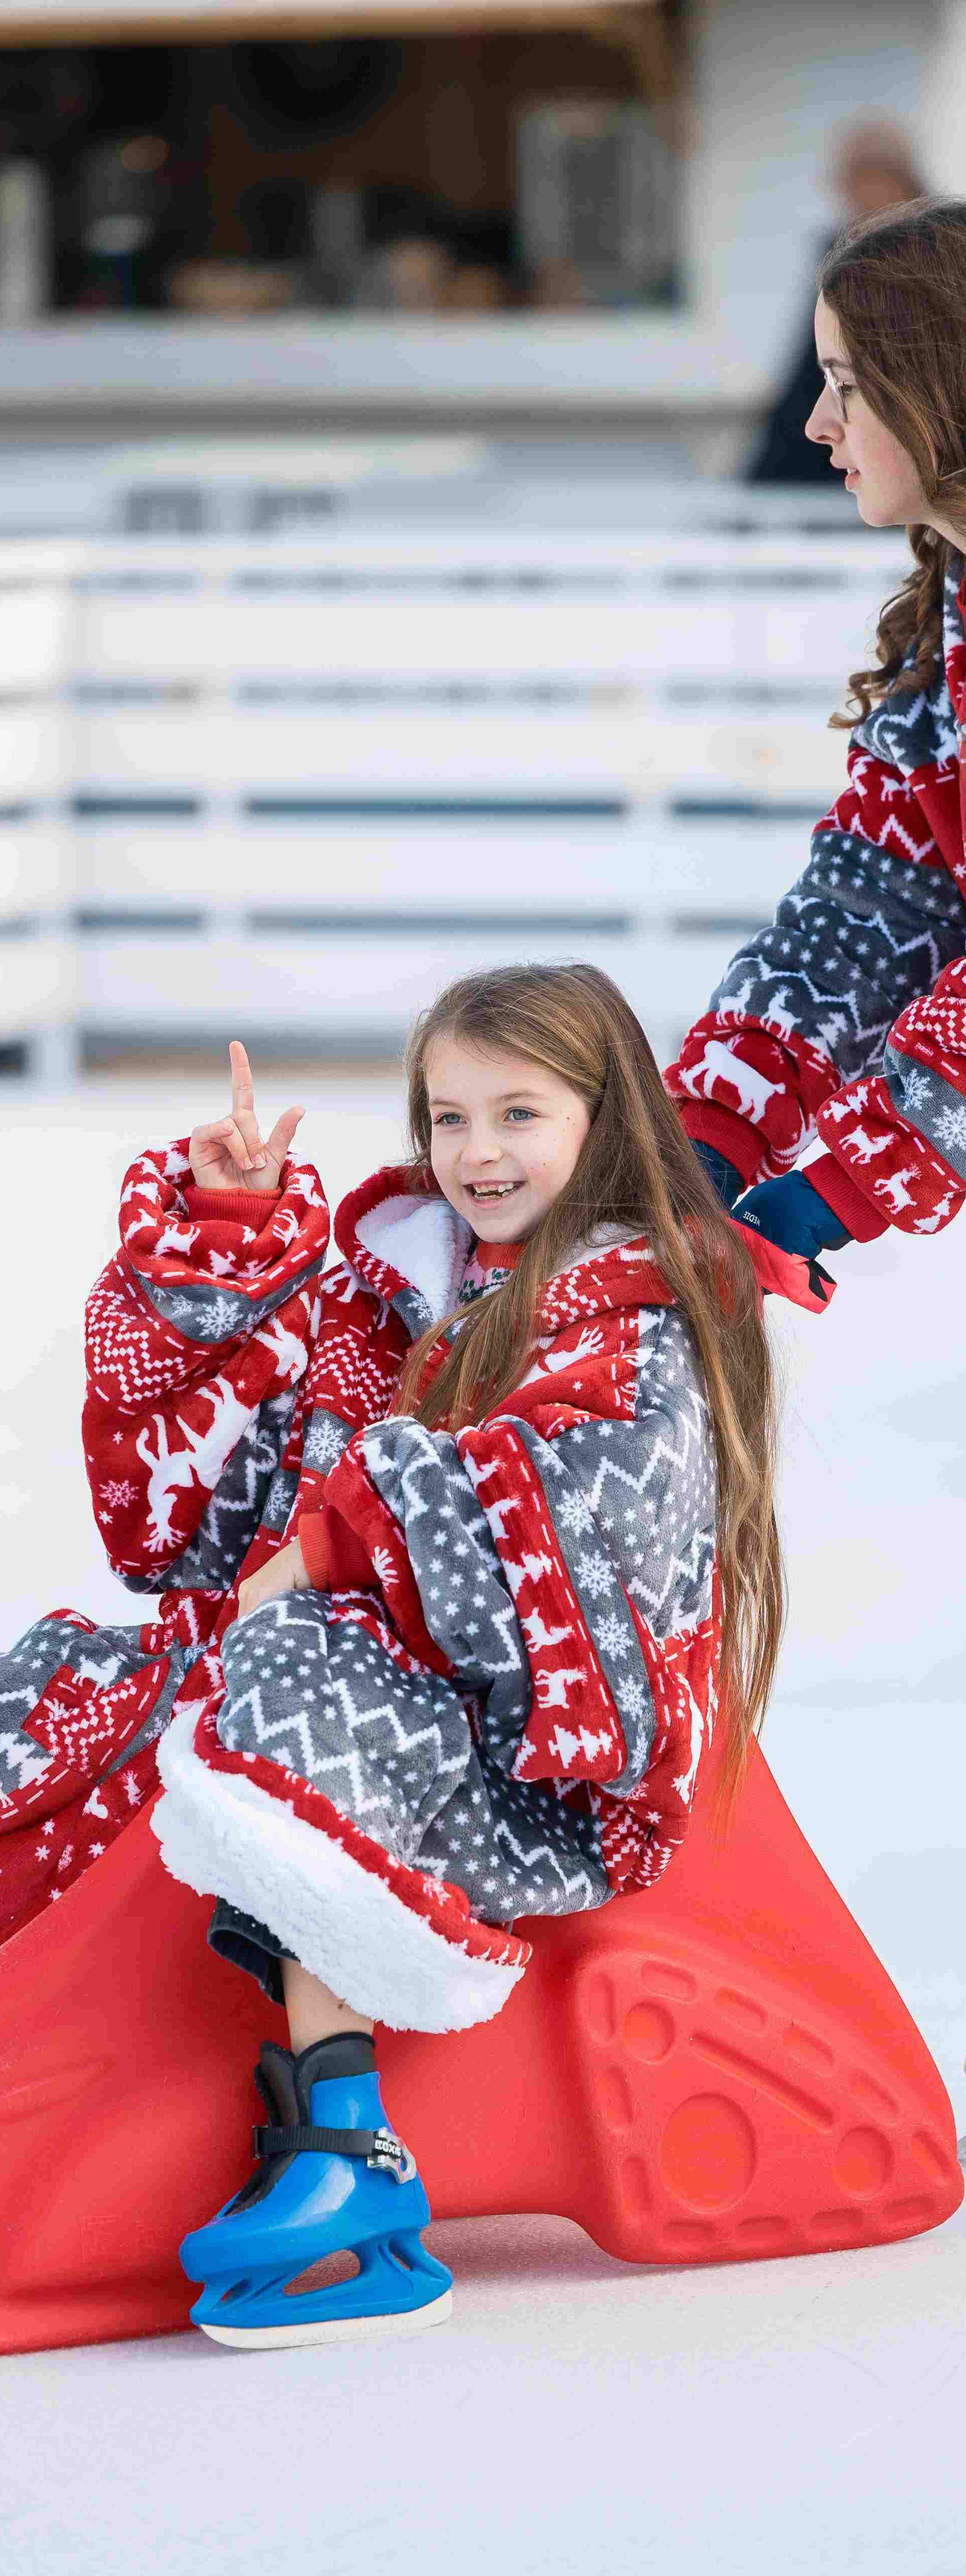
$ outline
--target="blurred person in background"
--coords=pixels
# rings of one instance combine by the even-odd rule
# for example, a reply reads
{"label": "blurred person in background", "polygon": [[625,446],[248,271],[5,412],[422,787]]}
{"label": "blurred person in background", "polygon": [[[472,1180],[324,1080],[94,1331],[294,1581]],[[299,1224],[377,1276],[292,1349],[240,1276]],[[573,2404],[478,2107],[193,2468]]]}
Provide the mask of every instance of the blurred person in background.
{"label": "blurred person in background", "polygon": [[[802,484],[827,483],[827,462],[823,449],[805,435],[818,387],[811,295],[807,313],[803,312],[794,356],[755,445],[744,479],[752,483]],[[834,155],[828,176],[849,223],[879,215],[924,193],[924,183],[914,158],[911,144],[900,127],[886,121],[864,121],[846,131]]]}
{"label": "blurred person in background", "polygon": [[[910,1234],[934,1234],[956,1215],[966,1195],[966,888],[961,731],[966,714],[966,336],[966,200],[923,199],[843,232],[821,266],[814,332],[823,386],[808,423],[808,438],[855,494],[860,517],[872,528],[907,525],[914,561],[908,579],[881,612],[876,665],[853,674],[849,785],[814,831],[810,862],[766,929],[738,953],[666,1077],[686,1125],[726,1203],[759,1235],[814,1262],[821,1251],[875,1239],[893,1225]],[[793,1168],[817,1132],[824,1152],[803,1172]]]}

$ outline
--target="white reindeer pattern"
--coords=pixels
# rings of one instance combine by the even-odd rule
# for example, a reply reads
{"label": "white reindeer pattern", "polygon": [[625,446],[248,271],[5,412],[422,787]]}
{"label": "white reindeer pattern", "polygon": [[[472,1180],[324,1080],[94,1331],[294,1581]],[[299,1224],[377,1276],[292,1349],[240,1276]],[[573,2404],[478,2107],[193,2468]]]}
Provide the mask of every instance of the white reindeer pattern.
{"label": "white reindeer pattern", "polygon": [[308,1355],[304,1341],[283,1325],[279,1316],[275,1314],[268,1327],[255,1332],[253,1339],[268,1349],[274,1356],[281,1381],[286,1384],[294,1384],[304,1371]]}
{"label": "white reindeer pattern", "polygon": [[860,1124],[842,1140],[853,1150],[857,1162],[864,1167],[868,1165],[875,1157],[888,1149],[892,1140],[888,1135],[878,1138],[871,1138]]}
{"label": "white reindeer pattern", "polygon": [[569,1624],[552,1629],[546,1628],[540,1609],[536,1608],[520,1616],[520,1621],[530,1653],[536,1653],[539,1649],[558,1645],[573,1634]]}
{"label": "white reindeer pattern", "polygon": [[600,1354],[604,1347],[604,1335],[599,1327],[583,1327],[576,1345],[569,1349],[545,1347],[540,1358],[519,1381],[521,1387],[530,1384],[542,1375],[559,1373]]}
{"label": "white reindeer pattern", "polygon": [[200,1234],[200,1226],[182,1224],[177,1221],[169,1221],[158,1237],[155,1249],[158,1254],[169,1253],[185,1257],[189,1255]]}
{"label": "white reindeer pattern", "polygon": [[707,1042],[700,1064],[682,1078],[695,1096],[711,1097],[714,1084],[721,1079],[738,1091],[740,1106],[740,1114],[760,1118],[764,1115],[771,1099],[784,1091],[785,1086],[769,1081],[765,1075],[739,1057],[729,1043],[712,1039]]}
{"label": "white reindeer pattern", "polygon": [[897,1216],[903,1209],[914,1206],[914,1198],[907,1185],[914,1176],[912,1168],[908,1168],[890,1177],[878,1180],[876,1184],[877,1195],[887,1200],[893,1211]]}
{"label": "white reindeer pattern", "polygon": [[175,1497],[179,1490],[190,1490],[196,1480],[211,1493],[216,1488],[228,1458],[256,1408],[242,1403],[226,1380],[219,1375],[206,1393],[213,1406],[212,1419],[206,1431],[198,1432],[176,1415],[174,1420],[187,1446],[172,1450],[164,1417],[156,1412],[152,1418],[157,1441],[156,1450],[150,1449],[147,1426],[137,1435],[136,1453],[149,1470],[147,1502],[151,1528],[146,1542],[150,1553],[159,1554],[173,1543],[172,1521]]}
{"label": "white reindeer pattern", "polygon": [[552,1558],[545,1553],[525,1553],[519,1563],[503,1560],[502,1568],[512,1595],[515,1600],[523,1581],[528,1578],[535,1583],[552,1570]]}
{"label": "white reindeer pattern", "polygon": [[538,1671],[535,1676],[536,1693],[539,1706],[544,1709],[561,1708],[566,1710],[569,1706],[568,1693],[573,1684],[586,1684],[586,1674],[582,1667],[559,1669],[555,1672]]}
{"label": "white reindeer pattern", "polygon": [[754,989],[754,979],[749,975],[731,994],[722,1000],[720,1017],[744,1020]]}
{"label": "white reindeer pattern", "polygon": [[78,1681],[87,1680],[100,1687],[108,1687],[117,1677],[122,1668],[122,1658],[117,1652],[108,1652],[105,1660],[100,1664],[91,1656],[83,1654],[72,1668]]}
{"label": "white reindeer pattern", "polygon": [[307,1167],[293,1173],[288,1186],[291,1192],[300,1196],[306,1206],[326,1211],[326,1202],[316,1184],[316,1175]]}
{"label": "white reindeer pattern", "polygon": [[781,987],[770,1000],[761,1014],[763,1025],[775,1029],[783,1040],[787,1042],[796,1034],[797,1024],[795,1013],[791,1007],[788,987]]}

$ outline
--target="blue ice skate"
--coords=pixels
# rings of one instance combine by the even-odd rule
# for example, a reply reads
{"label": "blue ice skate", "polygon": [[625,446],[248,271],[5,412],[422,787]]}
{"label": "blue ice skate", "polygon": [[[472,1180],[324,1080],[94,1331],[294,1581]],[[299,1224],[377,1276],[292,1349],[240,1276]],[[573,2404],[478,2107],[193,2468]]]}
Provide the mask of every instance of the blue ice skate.
{"label": "blue ice skate", "polygon": [[257,2169],[247,2184],[209,2223],[186,2236],[179,2253],[189,2279],[205,2283],[191,2318],[210,2338],[239,2348],[309,2345],[385,2332],[414,2332],[444,2322],[450,2313],[452,2275],[422,2246],[420,2233],[432,2214],[413,2158],[387,2125],[371,2039],[346,2035],[316,2043],[297,2056],[273,2043],[263,2044],[256,2079],[271,2124],[254,2130]]}

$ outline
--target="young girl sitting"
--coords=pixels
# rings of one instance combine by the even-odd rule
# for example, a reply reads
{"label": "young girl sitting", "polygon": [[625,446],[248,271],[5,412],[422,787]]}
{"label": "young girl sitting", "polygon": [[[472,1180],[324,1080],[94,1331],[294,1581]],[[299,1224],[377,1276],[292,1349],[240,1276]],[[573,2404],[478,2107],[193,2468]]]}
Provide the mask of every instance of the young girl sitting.
{"label": "young girl sitting", "polygon": [[89,1299],[85,1446],[94,1502],[113,1566],[134,1590],[163,1591],[158,1615],[139,1629],[101,1629],[67,1611],[39,1622],[1,1664],[0,1811],[11,1929],[86,1867],[162,1776],[153,1825],[172,1875],[216,1900],[210,1942],[287,2008],[291,2049],[265,2043],[256,2077],[267,2114],[245,2189],[181,2248],[188,2277],[205,2285],[192,2315],[216,2339],[241,2346],[316,2342],[385,2325],[428,2326],[447,2314],[451,2277],[420,2243],[430,2209],[412,2158],[387,2125],[376,2074],[372,2024],[456,2032],[497,2013],[526,1969],[525,1917],[597,1907],[658,1877],[682,1839],[720,1690],[732,1782],[766,1702],[779,1636],[783,1584],[773,1510],[774,1401],[753,1244],[726,1216],[686,1137],[636,1017],[606,975],[579,966],[505,969],[455,983],[419,1021],[408,1054],[411,1159],[350,1192],[334,1222],[342,1263],[324,1272],[328,1218],[315,1171],[290,1159],[296,1110],[261,1144],[243,1048],[233,1047],[234,1115],[134,1162],[121,1197],[122,1248]]}

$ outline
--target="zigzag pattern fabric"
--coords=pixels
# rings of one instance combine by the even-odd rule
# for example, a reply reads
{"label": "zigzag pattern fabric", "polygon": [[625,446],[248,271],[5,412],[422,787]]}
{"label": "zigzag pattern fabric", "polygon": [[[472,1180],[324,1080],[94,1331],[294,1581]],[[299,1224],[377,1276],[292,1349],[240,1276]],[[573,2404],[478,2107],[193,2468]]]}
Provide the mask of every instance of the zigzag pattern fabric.
{"label": "zigzag pattern fabric", "polygon": [[599,1820],[589,1805],[576,1811],[545,1791],[511,1790],[488,1748],[484,1709],[469,1709],[467,1692],[402,1655],[383,1618],[357,1605],[335,1616],[325,1596],[311,1592],[272,1600],[227,1634],[224,1651],[226,1697],[217,1732],[226,1749],[262,1756],[323,1793],[333,1806],[399,1861],[459,1885],[475,1910],[491,1921],[512,1923],[520,1914],[581,1910],[602,1903],[610,1892],[601,1852]]}
{"label": "zigzag pattern fabric", "polygon": [[[329,1214],[314,1170],[287,1165],[276,1201],[195,1191],[184,1140],[137,1157],[122,1189],[120,1248],[88,1299],[85,1450],[94,1507],[113,1567],[132,1590],[161,1593],[158,1611],[133,1628],[100,1629],[72,1610],[42,1619],[0,1664],[0,1892],[10,1932],[92,1864],[162,1778],[156,1828],[169,1867],[380,2018],[429,2029],[462,2027],[497,2010],[527,1962],[526,1915],[588,1908],[659,1875],[686,1829],[700,1757],[713,1729],[719,1645],[713,1440],[691,1339],[640,1237],[582,1246],[544,1293],[537,1342],[521,1384],[497,1415],[456,1435],[389,1414],[411,1337],[455,1309],[473,1238],[451,1209],[408,1168],[378,1172],[337,1211],[341,1263],[326,1271]],[[349,1552],[329,1591],[284,1595],[237,1623],[237,1586],[323,1507]],[[462,1319],[454,1316],[426,1362],[438,1368]]]}
{"label": "zigzag pattern fabric", "polygon": [[691,1136],[718,1146],[749,1183],[791,1168],[817,1132],[827,1153],[809,1174],[854,1233],[879,1232],[887,1222],[913,1233],[936,1232],[956,1214],[966,1192],[966,861],[960,745],[966,710],[966,585],[958,556],[945,586],[943,662],[928,693],[899,680],[850,738],[848,788],[814,832],[808,869],[779,906],[773,924],[741,948],[666,1078]]}

